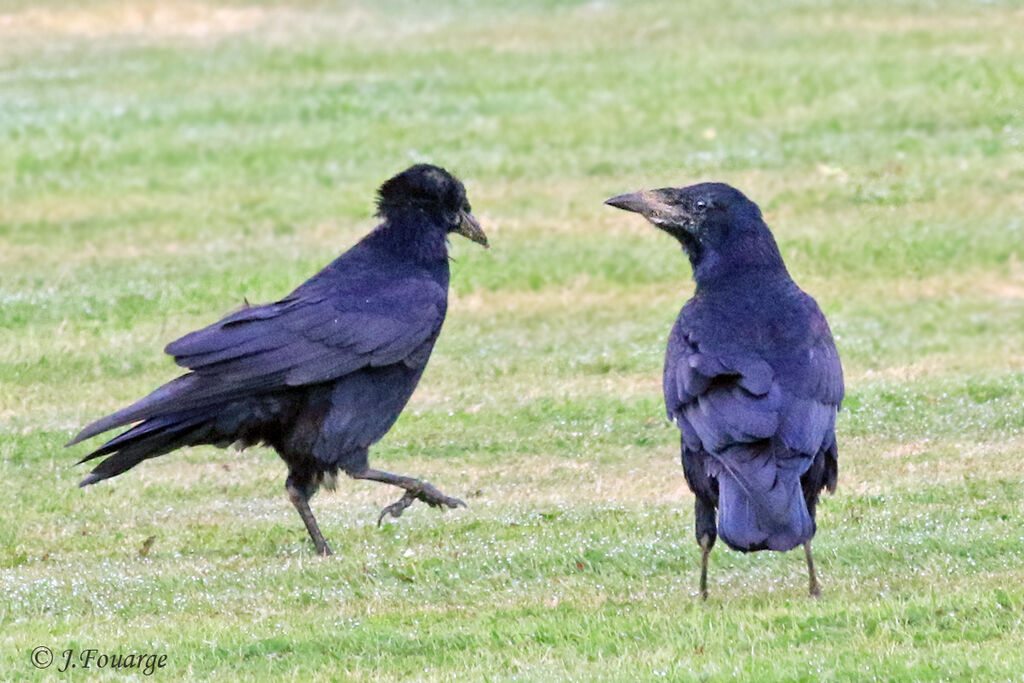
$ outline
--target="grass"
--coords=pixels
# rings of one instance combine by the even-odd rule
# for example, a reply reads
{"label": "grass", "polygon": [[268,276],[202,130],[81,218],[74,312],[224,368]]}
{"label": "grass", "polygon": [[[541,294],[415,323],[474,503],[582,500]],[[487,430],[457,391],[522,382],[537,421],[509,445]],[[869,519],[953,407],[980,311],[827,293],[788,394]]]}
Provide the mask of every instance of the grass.
{"label": "grass", "polygon": [[[71,649],[168,654],[157,676],[217,680],[654,680],[1008,680],[1020,677],[1024,631],[1024,265],[1024,147],[1019,96],[1024,84],[1024,12],[1012,2],[829,3],[470,1],[259,4],[106,0],[91,3],[7,1],[0,6],[0,602],[0,669],[13,681],[70,675],[31,666],[32,648]],[[371,454],[379,467],[426,477],[471,506],[444,516],[420,507],[378,530],[375,512],[397,493],[351,480],[313,505],[339,556],[319,560],[283,492],[284,469],[274,453],[196,449],[155,460],[108,484],[80,491],[74,453],[61,447],[76,429],[176,375],[161,346],[241,303],[279,297],[370,229],[374,187],[391,174],[421,159],[441,163],[461,175],[495,246],[488,253],[455,241],[450,316],[421,386],[398,424]],[[735,183],[761,204],[792,272],[828,314],[847,372],[848,398],[839,422],[841,489],[822,503],[815,546],[826,597],[809,601],[801,554],[713,552],[709,603],[696,600],[698,549],[692,537],[692,501],[678,467],[678,433],[663,420],[659,381],[664,338],[691,285],[685,259],[662,234],[600,202],[616,192],[704,179]],[[100,680],[131,675],[107,669],[89,672]]]}

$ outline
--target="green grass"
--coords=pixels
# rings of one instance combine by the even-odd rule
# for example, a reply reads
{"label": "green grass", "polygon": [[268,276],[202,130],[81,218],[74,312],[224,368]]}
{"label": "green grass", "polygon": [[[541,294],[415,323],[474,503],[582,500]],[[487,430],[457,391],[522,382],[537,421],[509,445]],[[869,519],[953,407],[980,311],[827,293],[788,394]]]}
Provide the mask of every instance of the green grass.
{"label": "green grass", "polygon": [[[163,678],[325,680],[1012,680],[1024,669],[1024,264],[1023,12],[1010,2],[716,3],[462,0],[268,4],[9,0],[0,6],[0,669],[14,681],[72,675],[32,668],[32,648],[167,653]],[[387,176],[421,159],[445,165],[463,178],[494,245],[488,253],[455,239],[450,314],[430,366],[405,415],[371,454],[376,466],[425,477],[471,506],[445,515],[417,506],[378,530],[375,515],[397,492],[350,480],[313,501],[337,557],[318,559],[283,491],[284,468],[273,452],[196,449],[148,462],[113,482],[79,491],[81,449],[61,448],[76,429],[176,375],[161,346],[243,302],[280,297],[370,228],[374,188]],[[848,398],[839,420],[840,490],[821,504],[815,549],[826,596],[809,601],[801,553],[741,555],[719,547],[712,553],[709,603],[699,603],[691,499],[678,466],[678,432],[664,421],[659,386],[664,339],[692,284],[679,248],[640,220],[601,205],[615,192],[708,179],[735,183],[762,205],[792,272],[828,314],[846,369]],[[129,674],[104,669],[89,676],[119,680]]]}

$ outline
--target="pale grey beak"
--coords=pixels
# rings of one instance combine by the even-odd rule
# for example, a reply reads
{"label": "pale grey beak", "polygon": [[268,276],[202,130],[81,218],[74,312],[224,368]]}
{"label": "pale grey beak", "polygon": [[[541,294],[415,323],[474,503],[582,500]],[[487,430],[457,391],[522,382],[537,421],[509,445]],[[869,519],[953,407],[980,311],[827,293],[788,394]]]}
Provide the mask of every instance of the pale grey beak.
{"label": "pale grey beak", "polygon": [[668,226],[685,226],[690,219],[679,206],[669,203],[665,189],[655,190],[645,190],[616,196],[606,200],[605,204],[628,211],[640,214],[657,227],[664,229]]}
{"label": "pale grey beak", "polygon": [[603,203],[608,205],[628,211],[644,214],[648,208],[648,202],[644,196],[645,192],[636,192],[619,195],[608,199]]}

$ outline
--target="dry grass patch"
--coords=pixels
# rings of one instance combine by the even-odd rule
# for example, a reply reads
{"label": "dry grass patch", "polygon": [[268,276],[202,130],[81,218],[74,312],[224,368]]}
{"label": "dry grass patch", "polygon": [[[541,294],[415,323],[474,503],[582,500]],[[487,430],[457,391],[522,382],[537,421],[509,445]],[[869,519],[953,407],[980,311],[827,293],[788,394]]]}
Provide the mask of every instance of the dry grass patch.
{"label": "dry grass patch", "polygon": [[156,39],[177,38],[205,39],[250,32],[272,23],[280,22],[287,13],[281,10],[270,10],[260,7],[222,7],[205,3],[189,2],[130,1],[93,3],[87,8],[72,7],[47,9],[32,8],[12,13],[0,14],[0,36],[37,36],[50,37],[61,36],[94,39],[118,36],[133,35]]}
{"label": "dry grass patch", "polygon": [[[814,26],[818,29],[824,28],[848,32],[889,35],[958,33],[983,30],[1001,33],[1018,29],[1024,31],[1024,10],[1017,8],[987,7],[983,9],[976,7],[971,10],[952,14],[947,12],[936,14],[917,12],[894,15],[887,11],[883,12],[862,11],[833,13],[814,16]],[[995,46],[989,42],[990,48]]]}
{"label": "dry grass patch", "polygon": [[[847,364],[846,379],[847,387],[856,387],[863,384],[886,380],[894,380],[908,383],[923,379],[945,376],[965,375],[974,373],[1011,372],[1020,371],[1024,366],[1024,350],[999,348],[999,340],[992,340],[991,356],[982,354],[968,356],[961,352],[936,353],[922,357],[921,360],[906,364],[868,368],[852,372]],[[977,350],[985,350],[986,346],[982,346]]]}
{"label": "dry grass patch", "polygon": [[931,485],[961,483],[972,476],[987,479],[1020,479],[1019,454],[1024,452],[1024,437],[1016,436],[999,441],[983,442],[951,442],[928,438],[907,442],[876,439],[872,437],[840,437],[840,466],[839,487],[861,495],[874,495],[891,492],[895,488],[913,489]]}
{"label": "dry grass patch", "polygon": [[449,301],[450,310],[473,316],[488,317],[496,314],[522,312],[531,316],[542,317],[563,312],[578,315],[586,309],[601,309],[607,311],[621,311],[625,315],[638,308],[647,309],[665,307],[678,308],[689,295],[684,288],[689,289],[690,285],[685,282],[681,283],[680,291],[673,290],[667,291],[663,286],[651,285],[624,290],[593,289],[591,277],[582,273],[565,287],[552,287],[534,291],[525,290],[476,291],[466,294],[451,293]]}

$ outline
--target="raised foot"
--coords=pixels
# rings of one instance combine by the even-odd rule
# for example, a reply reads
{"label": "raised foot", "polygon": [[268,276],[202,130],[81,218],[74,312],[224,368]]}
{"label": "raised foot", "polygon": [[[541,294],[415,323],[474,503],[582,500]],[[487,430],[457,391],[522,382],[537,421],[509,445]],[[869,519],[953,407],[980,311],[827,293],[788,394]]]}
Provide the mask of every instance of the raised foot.
{"label": "raised foot", "polygon": [[467,507],[465,503],[459,499],[447,496],[428,483],[421,482],[414,488],[408,489],[400,499],[382,510],[378,519],[378,527],[382,524],[383,519],[388,515],[397,518],[416,500],[420,500],[432,507],[443,508]]}

